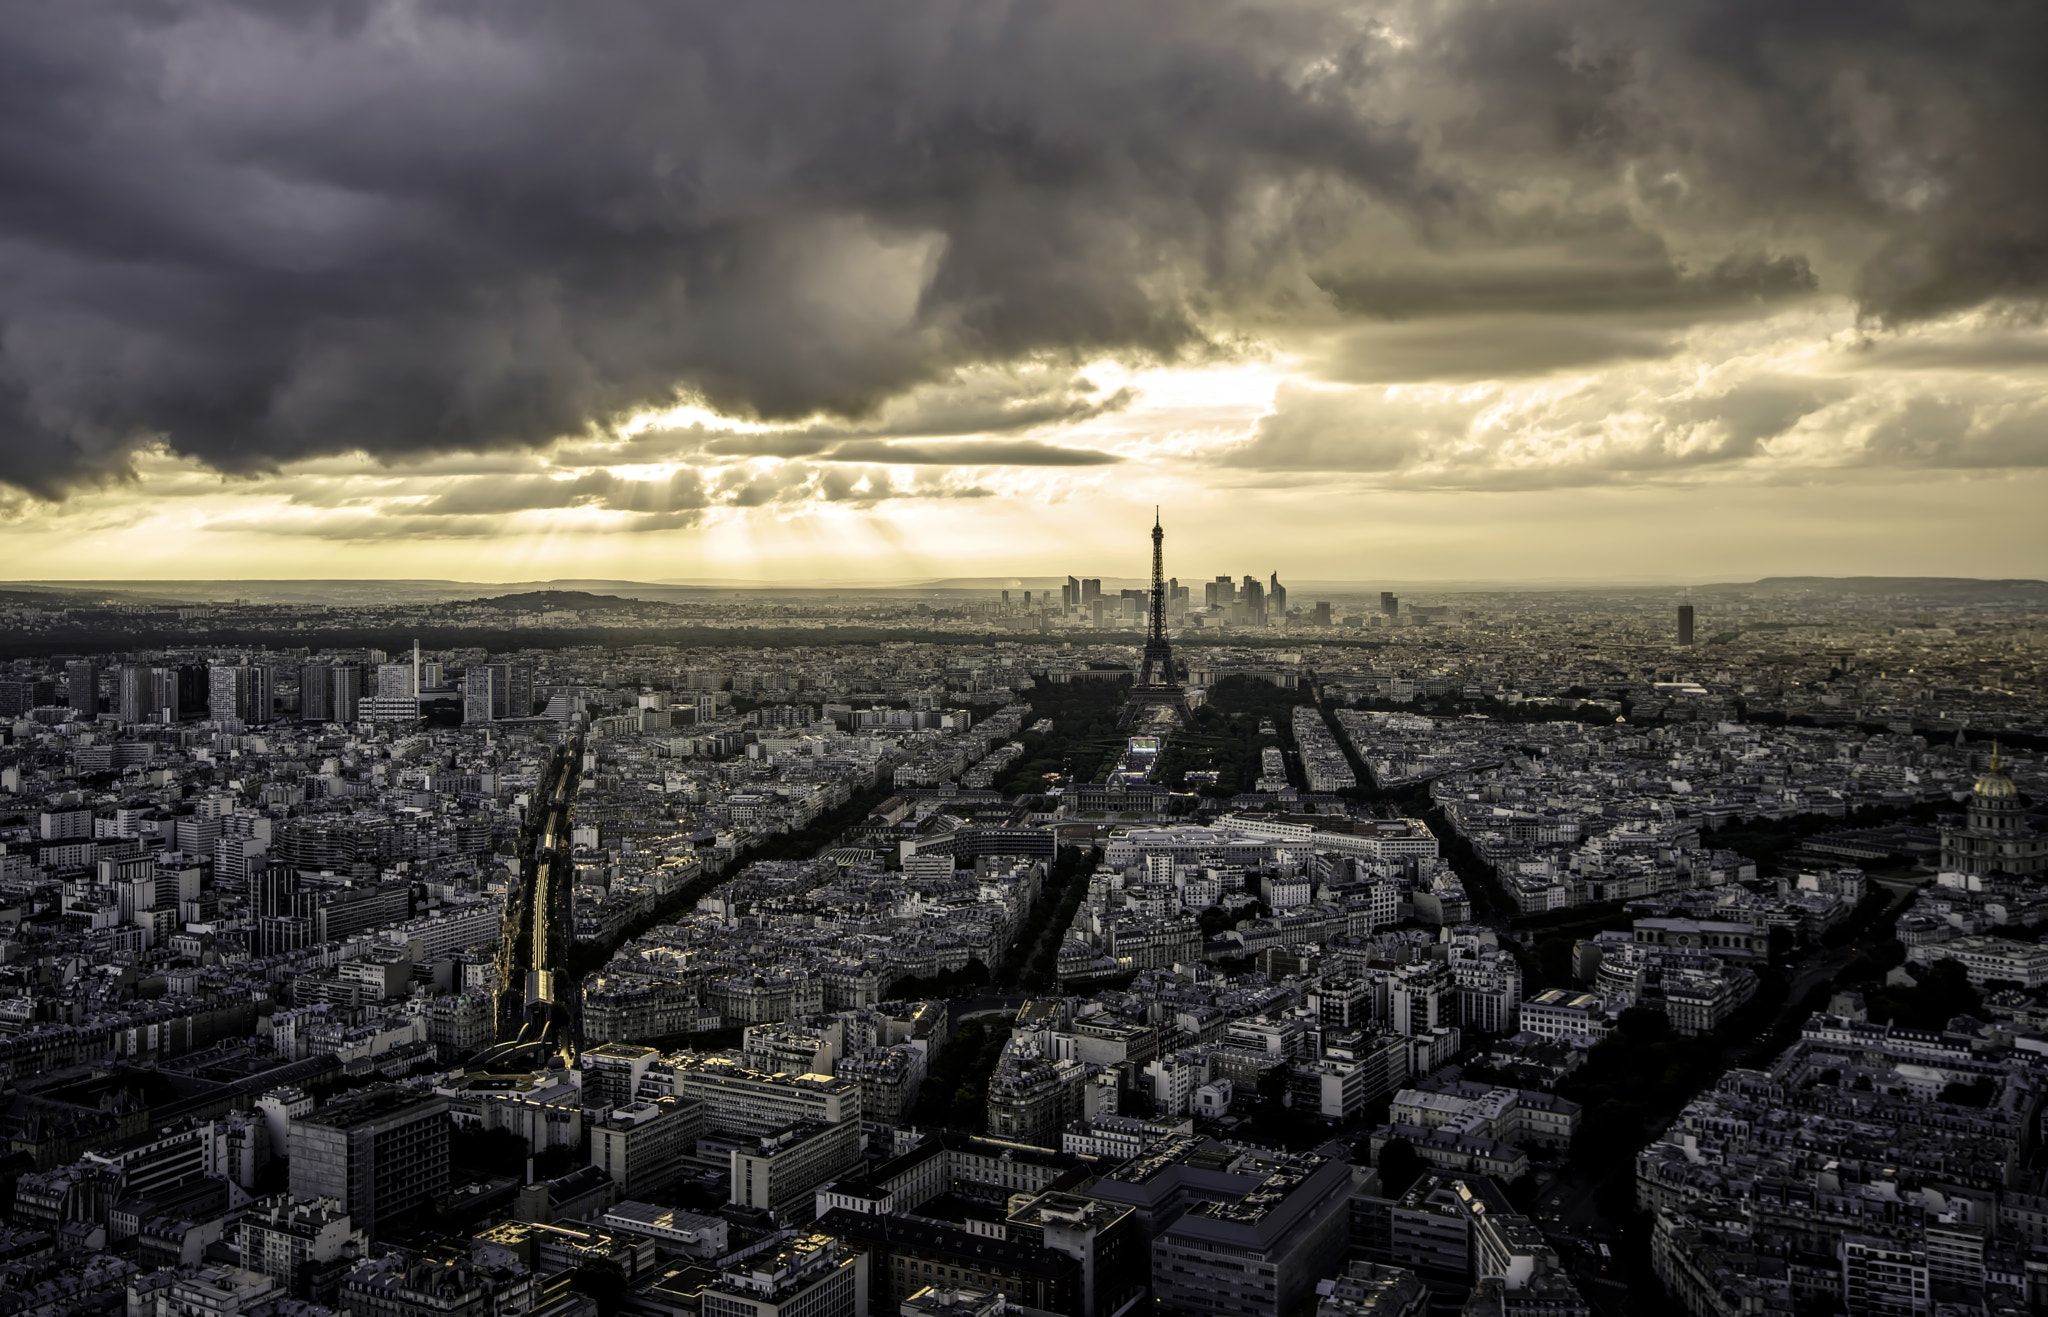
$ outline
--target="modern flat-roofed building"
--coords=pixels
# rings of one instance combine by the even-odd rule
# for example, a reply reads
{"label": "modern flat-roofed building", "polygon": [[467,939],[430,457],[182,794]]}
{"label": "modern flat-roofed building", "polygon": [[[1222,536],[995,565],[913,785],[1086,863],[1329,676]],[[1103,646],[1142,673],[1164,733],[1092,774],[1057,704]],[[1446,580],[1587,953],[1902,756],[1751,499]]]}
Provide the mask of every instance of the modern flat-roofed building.
{"label": "modern flat-roofed building", "polygon": [[1230,1197],[1203,1197],[1168,1226],[1152,1244],[1153,1296],[1161,1308],[1178,1313],[1230,1314],[1234,1317],[1281,1317],[1294,1311],[1312,1291],[1317,1279],[1333,1271],[1347,1243],[1351,1169],[1343,1159],[1312,1154],[1292,1154],[1243,1165],[1225,1174],[1243,1183],[1220,1189]]}
{"label": "modern flat-roofed building", "polygon": [[1162,1311],[1245,1316],[1292,1313],[1309,1295],[1316,1280],[1334,1271],[1348,1238],[1352,1170],[1346,1159],[1315,1153],[1282,1153],[1221,1143],[1201,1136],[1177,1135],[1158,1140],[1140,1156],[1102,1172],[1086,1191],[1091,1199],[1132,1207],[1138,1227],[1151,1238],[1152,1297]]}
{"label": "modern flat-roofed building", "polygon": [[[706,1128],[759,1137],[804,1120],[835,1124],[861,1118],[861,1086],[857,1082],[820,1075],[767,1074],[749,1069],[724,1057],[692,1054],[667,1061],[668,1078],[674,1095],[704,1102]],[[647,1082],[657,1082],[660,1068],[650,1072]]]}
{"label": "modern flat-roofed building", "polygon": [[1004,1222],[1008,1239],[1036,1245],[1072,1256],[1081,1264],[1081,1317],[1105,1317],[1124,1312],[1145,1294],[1149,1261],[1135,1212],[1125,1205],[1099,1201],[1081,1194],[1053,1189],[1012,1207]]}
{"label": "modern flat-roofed building", "polygon": [[334,1199],[341,1202],[354,1222],[372,1239],[393,1220],[423,1207],[448,1189],[450,1120],[448,1098],[386,1087],[336,1102],[292,1123],[289,1134],[290,1194],[296,1200]]}
{"label": "modern flat-roofed building", "polygon": [[809,1219],[815,1212],[816,1188],[852,1171],[860,1162],[861,1134],[857,1119],[830,1125],[814,1122],[798,1122],[731,1151],[731,1202],[771,1212],[781,1219]]}
{"label": "modern flat-roofed building", "polygon": [[816,1233],[793,1239],[772,1252],[759,1253],[742,1266],[728,1270],[701,1291],[701,1317],[857,1317],[863,1291],[860,1256],[829,1235]]}
{"label": "modern flat-roofed building", "polygon": [[1841,1244],[1843,1300],[1851,1313],[1908,1314],[1930,1312],[1930,1278],[1925,1254],[1899,1242],[1857,1235],[1846,1236]]}
{"label": "modern flat-roofed building", "polygon": [[620,1106],[590,1129],[590,1164],[604,1171],[629,1196],[652,1194],[668,1188],[684,1170],[704,1126],[704,1104],[688,1098],[661,1097]]}
{"label": "modern flat-roofed building", "polygon": [[722,1217],[710,1216],[645,1202],[628,1200],[617,1203],[604,1212],[600,1223],[611,1229],[639,1235],[652,1240],[658,1252],[679,1255],[700,1260],[716,1260],[728,1252],[729,1225]]}

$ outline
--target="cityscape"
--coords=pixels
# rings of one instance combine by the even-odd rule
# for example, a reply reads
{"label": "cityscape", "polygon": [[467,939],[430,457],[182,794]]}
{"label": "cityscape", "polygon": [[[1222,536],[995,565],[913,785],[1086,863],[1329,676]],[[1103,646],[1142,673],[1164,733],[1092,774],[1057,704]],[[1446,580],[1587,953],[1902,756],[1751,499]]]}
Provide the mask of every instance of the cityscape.
{"label": "cityscape", "polygon": [[2048,4],[1990,0],[108,0],[0,0],[0,1317],[2041,1317],[2048,1314],[2048,73]]}
{"label": "cityscape", "polygon": [[13,1272],[22,1293],[70,1310],[150,1302],[212,1313],[728,1312],[1509,1314],[2025,1311],[2048,1280],[2048,1155],[2034,1135],[2048,1063],[2047,647],[2040,582],[1772,580],[1678,590],[1308,591],[1256,572],[1179,582],[1179,537],[1160,517],[1149,589],[1081,575],[1038,588],[768,593],[554,590],[386,605],[171,598],[174,586],[11,590],[0,753],[0,1042]]}

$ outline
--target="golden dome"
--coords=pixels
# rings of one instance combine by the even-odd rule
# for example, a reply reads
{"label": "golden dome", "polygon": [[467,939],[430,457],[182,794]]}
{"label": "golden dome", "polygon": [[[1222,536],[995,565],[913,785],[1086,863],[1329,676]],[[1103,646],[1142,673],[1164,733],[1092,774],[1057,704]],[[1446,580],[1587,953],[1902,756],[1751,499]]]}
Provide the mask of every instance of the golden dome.
{"label": "golden dome", "polygon": [[2005,773],[1998,745],[1994,741],[1994,747],[1987,768],[1986,774],[1978,779],[1972,789],[1972,794],[1978,797],[2003,799],[2017,797],[2017,789],[2010,776]]}

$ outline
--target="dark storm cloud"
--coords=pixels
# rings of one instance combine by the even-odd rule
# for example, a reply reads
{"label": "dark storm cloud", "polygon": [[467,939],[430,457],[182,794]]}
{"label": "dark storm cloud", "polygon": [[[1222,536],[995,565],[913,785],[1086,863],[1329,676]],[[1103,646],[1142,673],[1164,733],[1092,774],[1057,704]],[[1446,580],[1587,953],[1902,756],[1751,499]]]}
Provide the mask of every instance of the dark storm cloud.
{"label": "dark storm cloud", "polygon": [[812,458],[823,461],[905,465],[979,465],[1069,467],[1117,464],[1123,460],[1119,455],[1090,449],[1065,447],[1028,439],[1008,440],[893,441],[868,439],[836,440],[829,434],[775,432],[724,436],[706,443],[702,451],[706,456],[737,459],[753,457]]}
{"label": "dark storm cloud", "polygon": [[1969,337],[1939,341],[1908,338],[1870,340],[1852,349],[1850,356],[1855,365],[1878,370],[1977,371],[1991,370],[2000,372],[2037,371],[2048,367],[2048,335],[1991,331],[1974,334]]}
{"label": "dark storm cloud", "polygon": [[1291,246],[1291,189],[1317,183],[1408,198],[1417,186],[1414,149],[1351,106],[1345,69],[1307,66],[1360,40],[1336,15],[1199,0],[1050,4],[640,0],[362,0],[277,7],[204,0],[86,0],[56,7],[16,0],[0,7],[0,478],[49,494],[123,469],[124,453],[149,436],[230,472],[359,447],[374,455],[543,443],[694,388],[726,410],[770,418],[867,414],[893,395],[971,362],[1116,349],[1170,355],[1205,342],[1204,312],[1258,283]]}
{"label": "dark storm cloud", "polygon": [[919,388],[885,406],[870,420],[858,426],[811,427],[813,433],[865,438],[940,438],[1015,433],[1051,426],[1075,424],[1125,409],[1137,396],[1130,387],[1103,394],[1083,375],[1029,367],[1011,370],[985,371]]}
{"label": "dark storm cloud", "polygon": [[1326,378],[1351,383],[1376,383],[1502,379],[1625,360],[1655,359],[1669,355],[1677,349],[1673,336],[1650,329],[1585,322],[1559,316],[1453,317],[1423,325],[1375,326],[1346,333],[1320,371]]}
{"label": "dark storm cloud", "polygon": [[461,479],[429,498],[385,502],[376,509],[326,501],[318,494],[292,500],[296,506],[322,509],[322,515],[303,518],[223,519],[209,525],[214,531],[268,531],[289,536],[360,542],[396,539],[474,539],[517,532],[515,513],[575,509],[624,515],[605,521],[606,531],[639,533],[695,526],[714,508],[746,508],[816,501],[866,506],[893,499],[980,499],[994,496],[986,487],[959,484],[938,473],[898,485],[885,467],[788,462],[761,472],[737,468],[711,480],[692,468],[663,479],[634,481],[597,470],[569,479],[481,477]]}
{"label": "dark storm cloud", "polygon": [[1096,450],[1068,448],[1026,439],[1005,441],[862,441],[840,444],[821,456],[829,461],[913,465],[1091,466],[1116,464],[1124,460],[1117,455]]}
{"label": "dark storm cloud", "polygon": [[[852,435],[896,398],[982,363],[1110,352],[1175,357],[1312,308],[1318,280],[1341,311],[1384,320],[1447,315],[1712,316],[1808,291],[1810,251],[1832,253],[1872,316],[1897,321],[2048,288],[2048,6],[1980,0],[1555,0],[1389,5],[1380,16],[1331,0],[923,0],[306,0],[284,7],[223,0],[0,0],[0,480],[47,495],[123,475],[136,444],[158,441],[230,473],[357,449],[385,459],[572,439],[690,389],[734,414],[795,423],[837,415]],[[1368,211],[1409,235],[1425,262],[1376,266],[1331,256]],[[1002,433],[1059,423],[1072,398],[988,414]],[[968,407],[897,437],[947,438],[975,420]],[[1581,361],[1651,350],[1588,331]]]}
{"label": "dark storm cloud", "polygon": [[1805,231],[1855,254],[1854,290],[1867,313],[1885,320],[1907,320],[2002,297],[2039,298],[2048,285],[2048,119],[2048,6],[2002,0],[1591,0],[1546,0],[1538,3],[1431,6],[1420,23],[1424,54],[1472,100],[1443,127],[1446,149],[1499,164],[1518,155],[1623,172],[1634,181],[1649,223],[1732,232]]}
{"label": "dark storm cloud", "polygon": [[1029,368],[980,374],[913,389],[859,425],[816,423],[788,429],[721,431],[699,425],[647,430],[624,442],[571,447],[556,454],[561,464],[657,463],[691,458],[816,457],[837,461],[1045,466],[1103,465],[1122,460],[1114,455],[1029,440],[930,444],[890,443],[906,439],[961,439],[1076,424],[1122,410],[1137,397],[1129,387],[1102,394],[1084,377]]}
{"label": "dark storm cloud", "polygon": [[1605,314],[1650,312],[1690,316],[1812,293],[1818,285],[1804,257],[1747,255],[1726,258],[1699,276],[1690,276],[1659,249],[1638,256],[1627,253],[1538,253],[1547,259],[1506,262],[1470,258],[1436,267],[1353,275],[1329,275],[1320,280],[1339,309],[1361,315],[1398,319],[1429,315],[1487,313]]}

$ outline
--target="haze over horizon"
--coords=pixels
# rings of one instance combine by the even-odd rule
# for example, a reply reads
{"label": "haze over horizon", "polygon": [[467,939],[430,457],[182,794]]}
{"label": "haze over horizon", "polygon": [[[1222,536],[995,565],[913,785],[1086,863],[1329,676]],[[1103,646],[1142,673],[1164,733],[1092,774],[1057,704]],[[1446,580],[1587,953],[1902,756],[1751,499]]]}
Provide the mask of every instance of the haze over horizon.
{"label": "haze over horizon", "polygon": [[[579,577],[474,579],[400,576],[381,577],[297,576],[255,577],[91,577],[0,581],[0,589],[62,592],[97,589],[116,594],[126,591],[155,598],[190,597],[247,589],[258,595],[315,599],[324,587],[353,596],[368,588],[388,584],[397,595],[409,587],[442,597],[541,592],[581,592],[602,596],[615,591],[641,592],[862,591],[899,594],[924,590],[958,592],[1055,591],[1070,579],[1067,575],[1015,574],[885,580],[697,578],[648,579]],[[1691,580],[1647,577],[1599,579],[1575,578],[1292,578],[1284,582],[1291,589],[1346,596],[1408,591],[1439,594],[1647,593],[1704,591],[1724,592],[1806,590],[1821,594],[1899,593],[2048,593],[2048,581],[2022,577],[1854,576],[1781,575],[1746,581]],[[1104,574],[1097,577],[1107,590],[1145,586],[1145,577]],[[1201,585],[1204,578],[1189,577],[1182,584]]]}
{"label": "haze over horizon", "polygon": [[2044,202],[2048,19],[2037,5],[1532,2],[1263,3],[723,5],[353,0],[268,12],[221,0],[158,7],[112,0],[51,8],[10,4],[0,75],[10,127],[0,147],[0,544],[15,579],[348,578],[912,581],[959,576],[1144,575],[1152,507],[1164,505],[1171,572],[1396,581],[1737,581],[1772,575],[2048,576]]}

